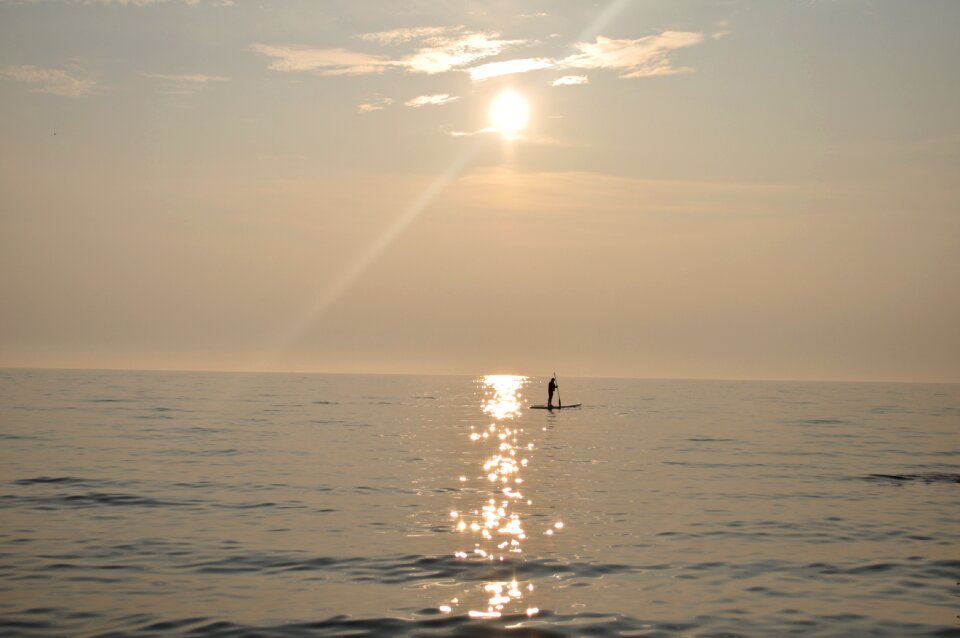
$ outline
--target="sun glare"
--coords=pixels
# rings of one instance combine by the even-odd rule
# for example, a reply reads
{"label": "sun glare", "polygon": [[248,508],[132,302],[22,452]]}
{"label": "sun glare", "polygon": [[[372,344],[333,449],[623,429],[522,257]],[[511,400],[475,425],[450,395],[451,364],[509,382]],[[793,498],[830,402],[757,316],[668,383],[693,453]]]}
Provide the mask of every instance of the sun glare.
{"label": "sun glare", "polygon": [[527,126],[529,118],[529,103],[523,96],[511,90],[506,90],[498,95],[492,102],[489,113],[492,126],[506,138],[512,138],[517,137],[520,131]]}

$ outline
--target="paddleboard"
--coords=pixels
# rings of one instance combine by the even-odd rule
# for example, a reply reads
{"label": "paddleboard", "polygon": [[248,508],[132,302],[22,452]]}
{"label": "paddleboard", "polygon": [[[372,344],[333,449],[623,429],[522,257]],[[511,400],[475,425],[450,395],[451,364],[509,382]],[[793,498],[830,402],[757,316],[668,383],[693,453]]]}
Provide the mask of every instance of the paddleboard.
{"label": "paddleboard", "polygon": [[553,406],[541,405],[537,405],[529,406],[529,409],[539,409],[552,410],[572,408],[580,407],[583,403],[577,403],[573,404],[568,404]]}

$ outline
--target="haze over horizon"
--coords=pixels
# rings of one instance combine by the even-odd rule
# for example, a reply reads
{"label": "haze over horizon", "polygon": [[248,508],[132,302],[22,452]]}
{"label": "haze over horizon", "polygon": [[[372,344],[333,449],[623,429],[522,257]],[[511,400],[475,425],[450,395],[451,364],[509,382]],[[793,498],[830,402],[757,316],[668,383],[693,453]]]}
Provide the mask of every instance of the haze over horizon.
{"label": "haze over horizon", "polygon": [[416,3],[297,2],[0,0],[0,367],[423,373],[503,372],[643,378],[802,379],[960,382],[960,121],[957,117],[960,3],[851,0],[846,2],[668,1]]}

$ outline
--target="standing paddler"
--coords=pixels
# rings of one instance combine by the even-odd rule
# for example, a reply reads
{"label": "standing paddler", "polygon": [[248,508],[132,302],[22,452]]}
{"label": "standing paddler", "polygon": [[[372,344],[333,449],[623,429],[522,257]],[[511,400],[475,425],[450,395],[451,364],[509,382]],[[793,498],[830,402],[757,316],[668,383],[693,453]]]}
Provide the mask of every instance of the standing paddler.
{"label": "standing paddler", "polygon": [[555,376],[550,379],[548,386],[548,407],[552,408],[552,398],[558,387]]}

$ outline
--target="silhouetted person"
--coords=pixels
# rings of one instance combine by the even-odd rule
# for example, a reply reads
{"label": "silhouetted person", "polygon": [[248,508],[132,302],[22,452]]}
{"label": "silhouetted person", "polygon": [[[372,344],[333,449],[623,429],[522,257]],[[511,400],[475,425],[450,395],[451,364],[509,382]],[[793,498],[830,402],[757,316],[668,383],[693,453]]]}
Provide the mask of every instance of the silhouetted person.
{"label": "silhouetted person", "polygon": [[558,386],[555,377],[552,377],[548,385],[548,406],[552,408],[552,399],[555,392]]}

